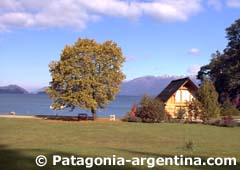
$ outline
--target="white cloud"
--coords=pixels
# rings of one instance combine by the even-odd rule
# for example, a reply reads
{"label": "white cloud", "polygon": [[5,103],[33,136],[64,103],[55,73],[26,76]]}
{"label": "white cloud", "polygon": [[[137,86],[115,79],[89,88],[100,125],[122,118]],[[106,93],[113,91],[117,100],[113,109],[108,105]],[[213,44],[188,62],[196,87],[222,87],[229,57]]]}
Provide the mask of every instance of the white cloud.
{"label": "white cloud", "polygon": [[198,48],[192,48],[188,50],[188,54],[195,56],[199,55],[200,51]]}
{"label": "white cloud", "polygon": [[187,70],[187,74],[192,75],[197,75],[198,71],[200,70],[200,66],[198,65],[191,65]]}
{"label": "white cloud", "polygon": [[223,5],[221,1],[222,0],[208,0],[208,5],[211,6],[217,10],[221,10]]}
{"label": "white cloud", "polygon": [[227,6],[234,8],[240,8],[240,0],[227,0],[226,5],[227,3]]}
{"label": "white cloud", "polygon": [[15,10],[19,9],[20,5],[20,2],[19,2],[15,0],[11,1],[7,0],[1,0],[0,3],[1,10],[5,9],[6,10]]}
{"label": "white cloud", "polygon": [[202,10],[202,6],[201,5],[200,0],[187,0],[173,1],[169,1],[166,0],[162,1],[157,1],[149,3],[150,2],[144,2],[139,4],[143,10],[143,13],[147,14],[160,21],[185,21],[192,15],[201,11]]}
{"label": "white cloud", "polygon": [[230,8],[240,8],[240,0],[224,0],[226,1],[220,0],[208,0],[207,3],[208,5],[216,9],[216,10],[220,10],[224,7],[222,6],[225,5]]}
{"label": "white cloud", "polygon": [[126,1],[114,0],[93,0],[89,1],[83,0],[79,0],[81,1],[77,1],[78,7],[81,7],[85,9],[90,13],[95,13],[99,15],[106,15],[116,17],[120,17],[133,18],[137,17],[141,15],[141,10],[138,2],[127,3]]}
{"label": "white cloud", "polygon": [[[192,16],[202,11],[204,7],[204,0],[144,0],[146,1],[138,0],[93,0],[89,1],[85,0],[58,0],[57,2],[54,0],[0,0],[0,31],[7,31],[17,27],[20,28],[30,27],[41,28],[56,27],[60,28],[65,27],[69,27],[78,30],[84,29],[89,22],[94,22],[106,16],[117,18],[124,18],[132,20],[136,20],[144,16],[148,16],[153,18],[159,22],[166,22],[187,21]],[[225,5],[232,8],[236,8],[240,7],[240,0],[226,0],[224,4],[222,0],[208,0],[207,4],[215,9],[219,10]]]}
{"label": "white cloud", "polygon": [[53,27],[70,27],[79,30],[85,28],[88,23],[96,21],[105,16],[126,18],[131,20],[135,20],[144,15],[149,16],[161,22],[172,21],[186,21],[193,15],[201,11],[202,7],[201,0],[183,0],[173,1],[163,0],[141,1],[135,0],[131,2],[123,0],[93,0],[89,1],[83,0],[58,0],[57,2],[54,0],[43,0],[39,1],[33,0],[0,0],[0,31],[9,30],[17,27],[21,28],[30,27],[42,28]]}

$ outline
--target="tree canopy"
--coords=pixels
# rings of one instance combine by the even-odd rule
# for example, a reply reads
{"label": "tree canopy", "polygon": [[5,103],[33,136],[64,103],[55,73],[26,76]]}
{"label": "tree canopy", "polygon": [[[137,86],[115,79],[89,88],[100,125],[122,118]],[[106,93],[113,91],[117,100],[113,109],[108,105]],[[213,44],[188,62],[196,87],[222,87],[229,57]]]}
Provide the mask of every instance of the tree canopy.
{"label": "tree canopy", "polygon": [[60,61],[54,61],[49,64],[50,71],[52,79],[48,88],[46,91],[52,100],[52,105],[53,109],[71,108],[73,110],[76,106],[82,109],[91,110],[94,120],[96,117],[96,112],[97,108],[104,108],[110,101],[114,100],[115,96],[119,91],[120,86],[125,76],[121,70],[122,65],[125,60],[120,47],[115,42],[109,41],[102,43],[98,43],[94,40],[86,39],[79,39],[74,45],[70,46],[67,45],[63,50],[60,57]]}
{"label": "tree canopy", "polygon": [[198,79],[204,80],[204,76],[209,78],[213,81],[216,88],[216,89],[222,98],[226,98],[229,97],[233,99],[234,98],[238,95],[240,94],[240,19],[237,19],[231,26],[227,28],[226,29],[227,36],[225,37],[228,39],[228,43],[222,54],[218,51],[214,54],[212,56],[210,63],[206,65],[201,67],[200,71],[198,73]]}

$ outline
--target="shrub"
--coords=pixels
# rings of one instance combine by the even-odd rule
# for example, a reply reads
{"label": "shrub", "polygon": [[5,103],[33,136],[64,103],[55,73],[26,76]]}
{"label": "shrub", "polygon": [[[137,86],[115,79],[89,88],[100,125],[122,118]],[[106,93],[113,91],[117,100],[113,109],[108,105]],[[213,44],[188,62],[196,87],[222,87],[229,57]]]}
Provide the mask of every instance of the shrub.
{"label": "shrub", "polygon": [[128,118],[128,122],[142,122],[142,119],[141,118],[136,116],[133,116]]}
{"label": "shrub", "polygon": [[189,117],[194,117],[195,119],[202,116],[203,114],[203,109],[202,105],[198,100],[194,99],[193,98],[192,102],[189,103],[188,107],[188,111]]}
{"label": "shrub", "polygon": [[222,117],[223,116],[232,116],[239,115],[240,113],[238,109],[232,104],[229,98],[228,98],[223,102],[221,112]]}
{"label": "shrub", "polygon": [[165,113],[164,107],[163,103],[159,100],[151,97],[147,95],[144,95],[141,100],[139,109],[138,110],[137,116],[141,118],[143,122],[159,122],[164,119]]}
{"label": "shrub", "polygon": [[213,119],[209,120],[208,124],[217,126],[228,127],[234,127],[238,126],[238,123],[230,116],[225,116],[217,119]]}
{"label": "shrub", "polygon": [[178,110],[177,113],[177,119],[184,119],[185,116],[187,112],[185,108],[182,108]]}
{"label": "shrub", "polygon": [[138,109],[136,104],[133,104],[132,109],[131,107],[131,111],[127,112],[126,116],[122,119],[123,121],[132,122],[142,122],[142,119],[139,117],[137,117],[137,111]]}
{"label": "shrub", "polygon": [[231,116],[226,116],[222,117],[219,123],[219,126],[232,127],[233,127],[237,126],[236,122],[234,120]]}
{"label": "shrub", "polygon": [[169,118],[167,119],[165,119],[164,122],[171,123],[185,123],[185,120],[183,119]]}
{"label": "shrub", "polygon": [[221,119],[219,118],[214,118],[210,119],[208,121],[204,122],[204,124],[211,125],[220,126],[220,123]]}
{"label": "shrub", "polygon": [[131,115],[131,112],[127,112],[126,114],[122,119],[122,121],[129,122],[142,122],[142,119],[140,117],[134,116]]}
{"label": "shrub", "polygon": [[185,149],[189,150],[193,150],[194,148],[194,142],[192,140],[188,140],[188,142],[187,140],[184,146]]}

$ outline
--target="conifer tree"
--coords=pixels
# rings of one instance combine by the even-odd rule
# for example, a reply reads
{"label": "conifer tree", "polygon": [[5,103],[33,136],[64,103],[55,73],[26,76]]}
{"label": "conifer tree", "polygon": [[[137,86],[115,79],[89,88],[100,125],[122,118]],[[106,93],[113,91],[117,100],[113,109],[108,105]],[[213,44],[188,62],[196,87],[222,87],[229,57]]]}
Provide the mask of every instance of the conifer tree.
{"label": "conifer tree", "polygon": [[210,118],[215,118],[219,116],[220,114],[220,106],[218,102],[218,94],[213,83],[214,82],[212,82],[206,78],[205,78],[203,83],[201,85],[196,94],[197,100],[201,103],[203,111],[202,112],[202,116],[204,120],[208,120]]}

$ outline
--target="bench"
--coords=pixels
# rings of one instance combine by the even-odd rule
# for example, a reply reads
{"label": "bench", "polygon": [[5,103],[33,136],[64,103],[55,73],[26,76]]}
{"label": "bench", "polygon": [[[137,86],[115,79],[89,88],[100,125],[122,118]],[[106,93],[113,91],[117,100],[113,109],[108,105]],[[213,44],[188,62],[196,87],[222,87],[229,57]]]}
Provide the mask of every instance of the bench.
{"label": "bench", "polygon": [[84,113],[80,113],[79,115],[78,113],[78,121],[81,120],[88,120],[88,114]]}
{"label": "bench", "polygon": [[115,121],[116,119],[116,118],[115,114],[111,114],[110,117],[110,121]]}

